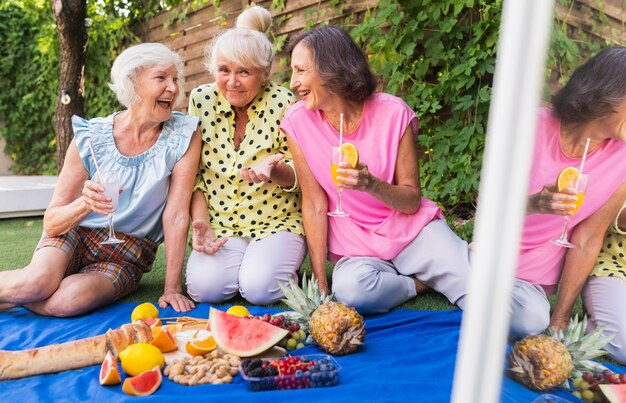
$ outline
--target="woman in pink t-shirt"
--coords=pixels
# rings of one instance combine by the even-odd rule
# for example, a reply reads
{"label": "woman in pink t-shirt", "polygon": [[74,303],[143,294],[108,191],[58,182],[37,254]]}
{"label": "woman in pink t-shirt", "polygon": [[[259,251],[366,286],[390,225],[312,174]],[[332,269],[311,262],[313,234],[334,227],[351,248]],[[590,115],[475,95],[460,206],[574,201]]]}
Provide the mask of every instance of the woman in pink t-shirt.
{"label": "woman in pink t-shirt", "polygon": [[[556,329],[566,328],[575,301],[586,281],[601,247],[604,232],[622,204],[626,193],[626,90],[626,47],[612,47],[604,50],[577,69],[569,81],[553,98],[553,109],[540,109],[538,118],[529,188],[528,210],[524,225],[512,304],[511,335],[517,337],[541,333],[549,326]],[[560,171],[567,167],[579,167],[588,137],[590,144],[584,167],[584,173],[589,175],[589,184],[580,210],[571,216],[569,239],[575,246],[570,250],[549,242],[558,238],[563,226],[563,216],[569,214],[577,197],[573,188],[559,193],[554,185]],[[558,301],[551,317],[547,294],[554,293],[560,283]]]}
{"label": "woman in pink t-shirt", "polygon": [[[332,279],[332,289],[338,300],[365,312],[385,312],[413,297],[418,293],[431,288],[444,294],[451,302],[463,307],[469,266],[469,254],[466,242],[457,237],[448,227],[435,203],[421,196],[415,139],[418,124],[416,115],[401,99],[387,94],[375,93],[376,81],[362,52],[347,33],[340,28],[329,26],[306,31],[292,39],[288,50],[292,52],[292,70],[291,87],[303,98],[288,109],[281,123],[281,129],[286,133],[293,156],[303,197],[303,218],[313,272],[324,292],[329,293],[325,268],[326,257],[335,264]],[[336,209],[338,191],[331,176],[331,147],[340,145],[340,115],[343,114],[343,141],[355,144],[361,160],[354,169],[343,163],[337,171],[339,186],[343,188],[342,204],[349,217],[328,217],[327,212]]]}

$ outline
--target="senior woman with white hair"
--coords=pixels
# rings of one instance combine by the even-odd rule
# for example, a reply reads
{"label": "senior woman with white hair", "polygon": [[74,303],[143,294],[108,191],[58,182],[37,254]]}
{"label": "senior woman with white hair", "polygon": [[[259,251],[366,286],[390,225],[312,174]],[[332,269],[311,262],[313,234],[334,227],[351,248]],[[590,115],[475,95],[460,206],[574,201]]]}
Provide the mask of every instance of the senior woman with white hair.
{"label": "senior woman with white hair", "polygon": [[[179,80],[183,71],[183,62],[179,55],[162,44],[146,43],[128,48],[117,57],[111,71],[112,82],[110,86],[126,109],[102,118],[87,120],[74,116],[72,120],[75,136],[70,145],[51,201],[44,215],[44,232],[30,263],[24,268],[0,273],[0,309],[21,305],[39,314],[64,317],[81,314],[111,302],[137,289],[143,273],[150,270],[159,244],[165,240],[167,270],[164,295],[158,300],[162,308],[170,304],[178,311],[187,311],[194,307],[194,303],[182,295],[180,285],[189,220],[188,212],[200,148],[198,119],[172,110],[179,93]],[[116,236],[124,242],[117,244],[102,244],[109,234],[107,215],[114,210],[112,198],[105,195],[100,176],[115,175],[121,189],[115,219]]]}
{"label": "senior woman with white hair", "polygon": [[236,27],[220,33],[208,47],[206,66],[217,82],[198,87],[191,92],[188,113],[199,117],[203,143],[191,211],[193,222],[192,251],[187,264],[186,280],[188,293],[196,302],[223,302],[239,293],[251,304],[264,304],[274,302],[283,296],[277,284],[295,278],[306,252],[301,213],[300,194],[297,190],[295,172],[285,136],[279,129],[281,118],[294,97],[287,89],[268,81],[274,54],[272,45],[265,34],[271,24],[271,14],[262,7],[254,6],[243,12],[237,20]]}

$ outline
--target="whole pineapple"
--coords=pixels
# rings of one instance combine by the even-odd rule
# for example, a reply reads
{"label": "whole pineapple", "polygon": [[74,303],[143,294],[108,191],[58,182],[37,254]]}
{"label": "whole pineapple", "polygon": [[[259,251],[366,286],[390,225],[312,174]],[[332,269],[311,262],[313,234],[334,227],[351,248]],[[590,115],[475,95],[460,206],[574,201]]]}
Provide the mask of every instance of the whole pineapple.
{"label": "whole pineapple", "polygon": [[584,335],[587,324],[586,316],[580,323],[577,316],[570,321],[565,332],[560,331],[555,333],[550,330],[546,334],[527,337],[515,343],[510,356],[510,369],[517,380],[532,389],[541,391],[553,389],[567,382],[568,378],[581,376],[584,371],[594,372],[606,369],[604,366],[591,360],[607,353],[601,349],[615,336],[601,337],[603,327],[595,329],[592,333]]}
{"label": "whole pineapple", "polygon": [[517,380],[532,389],[537,390],[547,390],[555,388],[562,384],[568,379],[571,372],[574,368],[571,355],[565,346],[554,337],[543,334],[527,337],[515,343],[510,358],[511,368]]}
{"label": "whole pineapple", "polygon": [[290,278],[288,288],[279,283],[279,286],[286,297],[281,300],[296,312],[290,319],[299,322],[304,330],[308,329],[312,338],[319,347],[333,355],[343,355],[356,351],[363,342],[365,337],[365,324],[361,315],[353,308],[341,303],[332,301],[333,296],[323,295],[320,291],[317,281],[312,277],[309,282],[304,275],[301,288]]}

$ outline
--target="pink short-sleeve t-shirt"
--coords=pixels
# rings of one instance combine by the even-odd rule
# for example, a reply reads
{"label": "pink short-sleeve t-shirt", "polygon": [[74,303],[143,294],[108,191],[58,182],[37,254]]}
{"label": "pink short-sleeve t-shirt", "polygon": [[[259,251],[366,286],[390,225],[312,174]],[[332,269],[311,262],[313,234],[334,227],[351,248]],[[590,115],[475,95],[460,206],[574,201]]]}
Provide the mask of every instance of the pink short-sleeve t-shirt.
{"label": "pink short-sleeve t-shirt", "polygon": [[[567,249],[554,245],[550,241],[559,237],[563,227],[563,216],[536,213],[525,217],[518,264],[517,277],[531,283],[546,286],[551,289],[558,283]],[[598,210],[621,184],[626,181],[626,142],[614,140],[606,140],[601,146],[593,150],[587,155],[584,167],[584,173],[589,174],[589,182],[584,200],[579,211],[571,217],[568,237],[575,226]],[[547,184],[554,184],[560,171],[568,166],[579,167],[581,159],[567,156],[560,147],[560,120],[556,118],[551,110],[543,108],[538,111],[538,119],[528,194],[536,194]]]}
{"label": "pink short-sleeve t-shirt", "polygon": [[[351,190],[343,190],[342,207],[351,216],[343,218],[329,218],[328,247],[332,261],[339,257],[374,256],[386,259],[392,259],[419,234],[422,228],[435,218],[442,218],[437,204],[425,198],[421,198],[421,206],[417,213],[409,215],[393,210],[366,192]],[[394,179],[399,143],[408,126],[417,134],[418,122],[414,112],[400,98],[382,93],[377,93],[365,100],[360,124],[352,133],[344,133],[344,141],[354,144],[358,150],[360,161],[366,163],[370,172],[381,180],[394,184]],[[329,210],[334,210],[337,202],[337,191],[331,176],[330,164],[331,147],[339,145],[339,132],[330,124],[319,110],[306,110],[304,102],[300,101],[289,108],[282,120],[281,129],[288,133],[299,145],[315,178],[327,195]]]}

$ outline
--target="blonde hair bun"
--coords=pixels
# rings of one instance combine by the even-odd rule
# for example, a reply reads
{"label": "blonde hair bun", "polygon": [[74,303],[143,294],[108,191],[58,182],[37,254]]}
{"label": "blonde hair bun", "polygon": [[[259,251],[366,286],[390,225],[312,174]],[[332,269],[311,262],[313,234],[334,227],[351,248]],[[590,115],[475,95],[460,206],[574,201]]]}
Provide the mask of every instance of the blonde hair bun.
{"label": "blonde hair bun", "polygon": [[236,28],[248,29],[267,34],[272,24],[272,15],[268,10],[260,6],[253,6],[242,12],[238,17],[236,21]]}

